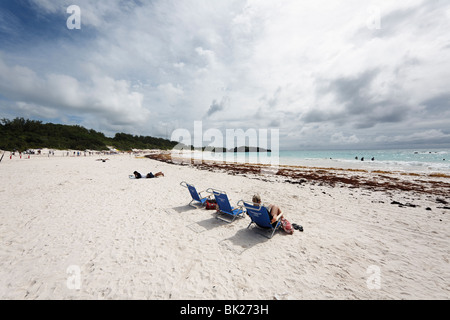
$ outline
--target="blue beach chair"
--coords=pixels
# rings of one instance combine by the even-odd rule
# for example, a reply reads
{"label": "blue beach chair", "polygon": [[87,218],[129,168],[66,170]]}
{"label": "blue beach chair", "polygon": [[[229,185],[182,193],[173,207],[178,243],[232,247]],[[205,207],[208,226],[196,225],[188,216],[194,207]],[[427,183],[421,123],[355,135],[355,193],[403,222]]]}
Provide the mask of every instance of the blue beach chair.
{"label": "blue beach chair", "polygon": [[260,233],[263,235],[270,239],[271,239],[276,231],[282,226],[281,221],[282,213],[276,222],[272,224],[269,213],[267,207],[260,205],[253,205],[253,203],[247,202],[242,200],[238,203],[242,203],[248,215],[251,219],[251,221],[247,228],[248,229],[251,225],[255,225],[261,229],[269,231],[264,234]]}
{"label": "blue beach chair", "polygon": [[205,191],[197,192],[196,188],[194,186],[184,181],[180,183],[180,185],[187,188],[192,198],[191,203],[190,201],[189,206],[191,206],[195,208],[198,208],[204,206],[208,197],[206,196],[202,196],[202,193],[207,191]]}
{"label": "blue beach chair", "polygon": [[212,191],[219,209],[218,210],[219,215],[217,215],[217,218],[228,223],[233,222],[237,217],[243,218],[244,211],[242,207],[237,208],[231,207],[228,197],[226,193],[222,191],[207,189]]}

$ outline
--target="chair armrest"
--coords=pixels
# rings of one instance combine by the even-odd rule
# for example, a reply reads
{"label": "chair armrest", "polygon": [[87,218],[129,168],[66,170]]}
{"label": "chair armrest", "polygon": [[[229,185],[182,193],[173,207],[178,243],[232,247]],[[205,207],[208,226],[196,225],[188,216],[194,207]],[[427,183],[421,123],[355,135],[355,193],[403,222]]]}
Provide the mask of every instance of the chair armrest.
{"label": "chair armrest", "polygon": [[200,192],[198,192],[200,196],[200,198],[206,198],[211,196],[212,195],[208,192],[209,193],[208,196],[204,196],[201,194],[208,191],[204,190]]}
{"label": "chair armrest", "polygon": [[181,186],[187,188],[187,183],[184,181],[183,180],[180,184]]}
{"label": "chair armrest", "polygon": [[207,192],[213,194],[213,193],[217,193],[226,194],[226,193],[227,192],[223,191],[213,188],[209,188],[205,190]]}
{"label": "chair armrest", "polygon": [[272,221],[271,219],[271,223],[274,223],[280,221],[281,219],[282,217],[283,219],[283,213],[282,213],[278,215],[278,219],[276,221],[272,222]]}

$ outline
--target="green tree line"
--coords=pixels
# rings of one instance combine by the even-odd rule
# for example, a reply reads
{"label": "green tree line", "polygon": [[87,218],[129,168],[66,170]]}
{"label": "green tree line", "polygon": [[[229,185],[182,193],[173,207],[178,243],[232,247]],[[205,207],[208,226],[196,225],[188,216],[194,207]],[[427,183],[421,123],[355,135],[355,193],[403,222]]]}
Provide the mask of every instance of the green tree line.
{"label": "green tree line", "polygon": [[30,120],[22,118],[16,118],[12,120],[4,118],[0,120],[0,149],[11,151],[23,151],[30,149],[49,148],[63,150],[69,149],[78,150],[107,150],[109,145],[125,152],[132,149],[157,149],[170,150],[179,143],[170,140],[148,136],[139,136],[123,133],[116,133],[113,138],[107,137],[103,133],[77,125],[67,125],[48,123],[42,123],[42,121]]}

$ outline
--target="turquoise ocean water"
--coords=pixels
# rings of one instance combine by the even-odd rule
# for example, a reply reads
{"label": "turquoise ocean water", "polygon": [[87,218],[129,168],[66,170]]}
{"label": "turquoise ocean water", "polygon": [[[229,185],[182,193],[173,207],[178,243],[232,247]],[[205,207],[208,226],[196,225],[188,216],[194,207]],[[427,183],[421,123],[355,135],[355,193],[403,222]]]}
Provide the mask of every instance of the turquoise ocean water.
{"label": "turquoise ocean water", "polygon": [[280,165],[303,166],[347,168],[375,170],[398,171],[433,172],[450,173],[450,149],[391,149],[389,150],[331,150],[309,151],[283,151],[268,153],[240,153],[214,154],[204,152],[193,157],[196,158],[201,157],[206,160],[216,160],[230,162],[262,163]]}
{"label": "turquoise ocean water", "polygon": [[333,150],[311,151],[279,151],[280,164],[295,165],[308,164],[333,165],[348,168],[369,168],[384,170],[425,171],[450,172],[450,149],[398,149],[394,150]]}

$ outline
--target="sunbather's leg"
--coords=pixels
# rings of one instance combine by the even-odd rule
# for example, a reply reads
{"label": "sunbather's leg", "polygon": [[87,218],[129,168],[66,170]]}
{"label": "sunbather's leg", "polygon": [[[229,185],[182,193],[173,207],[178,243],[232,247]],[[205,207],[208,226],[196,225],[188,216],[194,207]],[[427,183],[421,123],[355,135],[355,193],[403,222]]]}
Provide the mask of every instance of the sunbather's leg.
{"label": "sunbather's leg", "polygon": [[270,212],[272,216],[272,218],[271,222],[273,223],[277,221],[278,220],[278,216],[282,213],[280,208],[276,205],[272,205],[271,207],[271,211]]}

